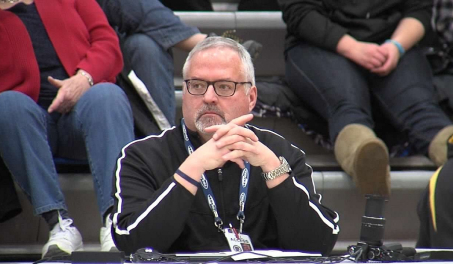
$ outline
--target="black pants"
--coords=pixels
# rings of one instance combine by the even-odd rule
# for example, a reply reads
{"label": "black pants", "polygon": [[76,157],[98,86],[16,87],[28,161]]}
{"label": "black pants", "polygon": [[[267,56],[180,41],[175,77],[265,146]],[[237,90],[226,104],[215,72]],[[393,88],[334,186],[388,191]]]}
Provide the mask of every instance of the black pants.
{"label": "black pants", "polygon": [[21,206],[18,199],[16,191],[15,186],[10,173],[4,163],[0,157],[0,223],[4,222],[12,218],[17,215],[22,211]]}

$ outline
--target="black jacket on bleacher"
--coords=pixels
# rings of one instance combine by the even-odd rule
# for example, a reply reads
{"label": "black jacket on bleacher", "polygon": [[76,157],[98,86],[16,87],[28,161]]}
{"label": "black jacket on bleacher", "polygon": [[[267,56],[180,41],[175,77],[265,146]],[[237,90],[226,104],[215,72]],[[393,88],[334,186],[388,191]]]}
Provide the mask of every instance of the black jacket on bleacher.
{"label": "black jacket on bleacher", "polygon": [[400,20],[407,17],[411,17],[420,21],[426,30],[431,28],[430,24],[431,16],[432,0],[278,0],[282,11],[283,19],[287,26],[287,34],[285,46],[286,51],[301,41],[309,43],[335,52],[337,44],[341,37],[347,34],[360,41],[379,43],[379,44],[390,38]]}
{"label": "black jacket on bleacher", "polygon": [[[130,254],[141,248],[150,247],[163,253],[174,252],[229,251],[229,247],[223,234],[215,227],[213,214],[201,189],[199,188],[195,196],[172,178],[175,172],[188,156],[184,143],[182,129],[178,126],[165,131],[161,134],[134,141],[125,147],[117,163],[113,189],[115,199],[112,232],[117,248]],[[327,254],[331,251],[336,241],[339,230],[338,224],[338,214],[320,204],[321,196],[316,193],[312,175],[312,168],[305,163],[305,153],[274,132],[249,126],[263,144],[267,146],[278,156],[284,156],[292,168],[291,176],[278,186],[268,190],[260,167],[251,166],[249,189],[245,207],[245,216],[244,233],[250,236],[255,249],[271,249],[294,250]],[[212,170],[205,173],[214,194],[219,214],[227,228],[229,222],[238,229],[239,223],[236,217],[239,207],[239,189],[241,170],[237,164],[228,161],[220,170]],[[189,132],[190,139],[195,149],[201,145],[198,135],[194,132]]]}

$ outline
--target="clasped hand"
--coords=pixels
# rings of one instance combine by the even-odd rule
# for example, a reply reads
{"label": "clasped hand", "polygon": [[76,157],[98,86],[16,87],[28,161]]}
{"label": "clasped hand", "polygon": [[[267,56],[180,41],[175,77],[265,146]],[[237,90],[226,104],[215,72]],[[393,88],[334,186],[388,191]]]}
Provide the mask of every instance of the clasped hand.
{"label": "clasped hand", "polygon": [[356,45],[357,46],[354,50],[353,54],[351,55],[351,59],[358,64],[372,72],[380,76],[385,76],[389,74],[393,69],[395,69],[399,60],[399,52],[397,48],[394,44],[390,43],[384,43],[379,45],[372,43],[362,42],[358,41]]}
{"label": "clasped hand", "polygon": [[55,79],[49,76],[48,80],[51,84],[59,89],[57,95],[48,109],[48,112],[51,113],[55,111],[64,114],[70,112],[74,106],[78,101],[83,94],[90,86],[85,77],[79,74],[77,74],[67,79],[61,80]]}
{"label": "clasped hand", "polygon": [[234,119],[227,124],[223,125],[217,125],[206,128],[205,131],[209,133],[214,133],[211,139],[193,153],[199,158],[197,158],[204,170],[211,170],[222,166],[228,161],[236,162],[241,168],[245,168],[244,161],[248,162],[253,166],[257,166],[262,167],[274,163],[279,160],[274,153],[266,146],[260,142],[258,138],[253,131],[244,127],[245,124],[253,118],[253,114],[247,114]]}

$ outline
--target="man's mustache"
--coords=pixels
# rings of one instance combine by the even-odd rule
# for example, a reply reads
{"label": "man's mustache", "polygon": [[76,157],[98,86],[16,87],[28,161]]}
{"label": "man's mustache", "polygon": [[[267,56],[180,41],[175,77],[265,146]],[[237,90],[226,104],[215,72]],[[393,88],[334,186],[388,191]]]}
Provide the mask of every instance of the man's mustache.
{"label": "man's mustache", "polygon": [[210,112],[210,113],[214,113],[218,115],[223,119],[224,119],[224,115],[222,111],[215,106],[211,105],[205,105],[200,109],[198,110],[197,115],[197,120],[204,114]]}

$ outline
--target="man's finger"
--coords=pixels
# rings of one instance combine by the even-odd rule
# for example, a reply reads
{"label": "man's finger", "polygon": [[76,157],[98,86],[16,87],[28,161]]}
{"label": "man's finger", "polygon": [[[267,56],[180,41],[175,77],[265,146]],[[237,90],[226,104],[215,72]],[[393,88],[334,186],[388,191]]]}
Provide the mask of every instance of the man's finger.
{"label": "man's finger", "polygon": [[[241,126],[243,126],[249,121],[253,119],[253,115],[251,114],[248,114],[241,116],[234,119],[229,122],[228,124],[233,124]],[[216,125],[205,128],[206,133],[207,132],[213,132],[217,130],[221,127],[226,126],[224,125]]]}
{"label": "man's finger", "polygon": [[[253,119],[253,115],[252,114],[248,114],[239,117],[232,120],[227,124],[225,125],[213,126],[206,128],[205,129],[206,132],[210,133],[215,132],[214,136],[213,134],[213,139],[216,140],[220,138],[226,134],[233,128],[237,126],[241,126],[242,127],[249,121]],[[252,140],[257,141],[258,140],[256,136],[255,136],[251,138]]]}
{"label": "man's finger", "polygon": [[218,140],[215,144],[217,148],[221,148],[228,145],[234,144],[234,143],[242,141],[242,142],[249,143],[250,141],[246,140],[248,139],[240,135],[228,135],[230,136],[225,136]]}
{"label": "man's finger", "polygon": [[256,142],[259,140],[255,133],[253,131],[243,127],[236,127],[232,129],[231,129],[221,137],[215,140],[217,141],[217,146],[225,145],[230,143],[234,141],[234,140],[248,142],[253,143],[251,142]]}
{"label": "man's finger", "polygon": [[229,122],[240,126],[244,126],[245,124],[253,119],[253,115],[251,114],[248,114],[241,116],[234,119]]}
{"label": "man's finger", "polygon": [[62,87],[63,85],[63,81],[56,79],[50,76],[48,76],[48,79],[49,83],[58,88]]}

